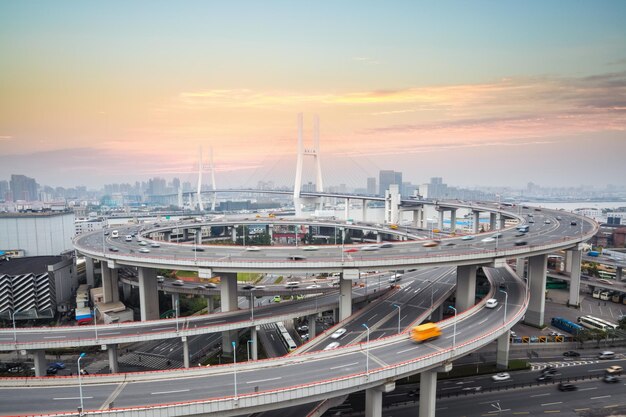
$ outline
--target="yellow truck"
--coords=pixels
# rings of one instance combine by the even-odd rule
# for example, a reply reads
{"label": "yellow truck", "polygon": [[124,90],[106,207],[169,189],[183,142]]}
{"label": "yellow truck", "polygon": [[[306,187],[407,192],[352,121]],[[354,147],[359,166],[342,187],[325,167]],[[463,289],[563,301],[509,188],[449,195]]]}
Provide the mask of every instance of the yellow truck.
{"label": "yellow truck", "polygon": [[434,323],[426,323],[413,327],[411,331],[411,336],[412,340],[419,343],[430,340],[438,338],[442,333],[440,328]]}

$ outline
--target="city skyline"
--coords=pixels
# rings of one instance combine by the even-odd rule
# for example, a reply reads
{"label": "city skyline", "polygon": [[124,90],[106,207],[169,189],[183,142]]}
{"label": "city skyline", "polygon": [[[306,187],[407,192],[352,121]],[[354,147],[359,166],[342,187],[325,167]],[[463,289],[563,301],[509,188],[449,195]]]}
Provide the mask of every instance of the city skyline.
{"label": "city skyline", "polygon": [[322,164],[325,177],[356,188],[381,170],[396,170],[416,184],[440,175],[456,186],[523,186],[529,182],[547,185],[625,184],[622,156],[626,150],[626,4],[614,0],[590,4],[562,2],[537,3],[490,2],[423,4],[396,1],[391,8],[374,2],[317,3],[309,6],[276,1],[262,4],[185,2],[180,7],[166,2],[98,2],[77,4],[68,2],[6,2],[0,5],[0,49],[4,58],[0,66],[0,180],[20,173],[55,186],[85,185],[92,187],[157,177],[192,179],[199,146],[213,150],[219,186],[234,187],[261,180],[292,185],[295,162],[297,112],[305,113],[305,138],[310,141],[313,114],[320,115]]}

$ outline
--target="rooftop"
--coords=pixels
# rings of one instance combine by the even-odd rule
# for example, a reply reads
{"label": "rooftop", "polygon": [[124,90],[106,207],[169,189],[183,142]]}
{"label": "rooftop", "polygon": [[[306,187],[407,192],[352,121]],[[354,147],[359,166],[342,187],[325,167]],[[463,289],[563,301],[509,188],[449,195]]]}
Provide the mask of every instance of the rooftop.
{"label": "rooftop", "polygon": [[0,261],[0,275],[4,274],[9,275],[18,275],[31,273],[36,274],[40,274],[48,272],[48,265],[53,265],[63,260],[63,257],[59,256],[33,256],[35,257],[11,258],[10,260]]}

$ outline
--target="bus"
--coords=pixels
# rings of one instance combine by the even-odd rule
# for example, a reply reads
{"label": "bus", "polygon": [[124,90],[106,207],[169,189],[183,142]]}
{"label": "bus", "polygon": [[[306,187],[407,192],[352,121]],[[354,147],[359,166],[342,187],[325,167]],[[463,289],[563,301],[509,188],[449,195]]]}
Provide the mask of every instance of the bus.
{"label": "bus", "polygon": [[601,331],[611,330],[615,330],[618,326],[605,320],[591,316],[587,315],[583,316],[577,318],[578,323],[584,327],[590,329],[603,330]]}
{"label": "bus", "polygon": [[520,225],[516,227],[516,229],[518,232],[525,233],[529,232],[529,225],[527,224],[523,225]]}
{"label": "bus", "polygon": [[554,317],[551,321],[551,325],[557,328],[572,334],[575,335],[585,329],[582,326],[564,318],[558,317]]}
{"label": "bus", "polygon": [[296,349],[298,347],[297,346],[289,333],[285,327],[283,322],[277,322],[276,325],[283,341],[283,343],[288,350],[288,351],[292,351]]}
{"label": "bus", "polygon": [[566,289],[567,287],[567,282],[562,280],[552,278],[548,277],[546,283],[546,289]]}

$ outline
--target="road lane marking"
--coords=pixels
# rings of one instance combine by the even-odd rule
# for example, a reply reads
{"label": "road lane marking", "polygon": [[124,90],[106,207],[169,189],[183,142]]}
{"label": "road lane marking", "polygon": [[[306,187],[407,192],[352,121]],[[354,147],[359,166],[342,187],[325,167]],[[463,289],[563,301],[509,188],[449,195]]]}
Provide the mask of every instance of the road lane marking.
{"label": "road lane marking", "polygon": [[511,414],[518,415],[526,415],[531,413],[527,411],[522,411],[524,412],[514,412]]}
{"label": "road lane marking", "polygon": [[560,400],[559,402],[543,403],[542,402],[541,406],[548,406],[553,405],[562,404],[562,403]]}
{"label": "road lane marking", "polygon": [[598,399],[609,398],[612,396],[610,395],[606,395],[604,396],[592,397],[590,398],[591,400]]}
{"label": "road lane marking", "polygon": [[165,394],[176,393],[187,392],[191,390],[189,389],[186,389],[182,390],[176,390],[168,391],[154,392],[150,394],[152,395],[158,395]]}
{"label": "road lane marking", "polygon": [[583,391],[594,390],[598,389],[598,387],[588,387],[590,388],[585,388],[579,389],[579,391]]}
{"label": "road lane marking", "polygon": [[616,405],[609,405],[602,407],[605,408],[615,408],[621,406],[618,404],[614,404]]}
{"label": "road lane marking", "polygon": [[98,334],[101,336],[108,335],[119,334],[122,332],[112,332],[102,333],[102,332]]}
{"label": "road lane marking", "polygon": [[42,338],[47,339],[54,339],[65,338],[68,336],[45,336]]}
{"label": "road lane marking", "polygon": [[251,381],[245,383],[250,384],[251,384],[263,382],[272,381],[282,379],[282,377],[273,377],[275,378],[270,378],[266,379]]}
{"label": "road lane marking", "polygon": [[169,327],[165,328],[157,328],[151,329],[154,331],[168,330],[172,330],[175,328],[173,327]]}
{"label": "road lane marking", "polygon": [[[51,398],[54,400],[80,400],[81,398],[81,397],[60,397],[56,398]],[[85,399],[93,399],[93,397],[91,397],[83,396],[82,398]]]}
{"label": "road lane marking", "polygon": [[359,364],[359,362],[355,362],[351,363],[339,366],[328,368],[331,370],[339,369],[342,368],[350,366]]}
{"label": "road lane marking", "polygon": [[490,319],[488,318],[487,318],[483,320],[478,323],[478,325],[482,324],[488,321]]}
{"label": "road lane marking", "polygon": [[421,348],[419,347],[421,346],[418,346],[414,347],[403,350],[397,352],[395,353],[399,354],[407,352]]}
{"label": "road lane marking", "polygon": [[549,393],[545,393],[541,394],[533,395],[530,396],[531,398],[536,397],[547,396],[551,394]]}

